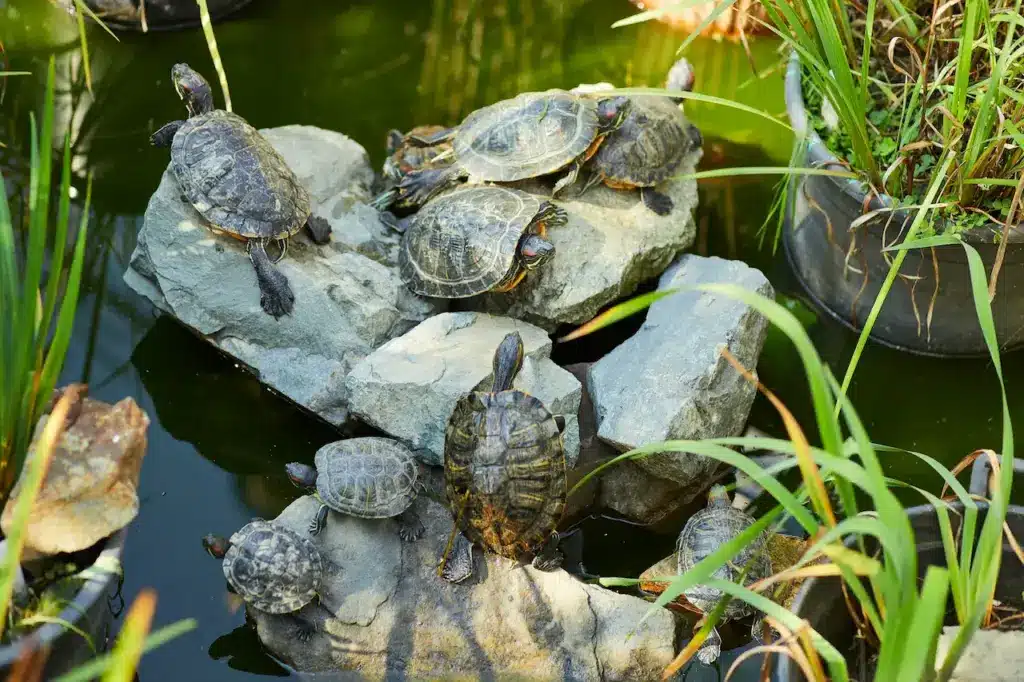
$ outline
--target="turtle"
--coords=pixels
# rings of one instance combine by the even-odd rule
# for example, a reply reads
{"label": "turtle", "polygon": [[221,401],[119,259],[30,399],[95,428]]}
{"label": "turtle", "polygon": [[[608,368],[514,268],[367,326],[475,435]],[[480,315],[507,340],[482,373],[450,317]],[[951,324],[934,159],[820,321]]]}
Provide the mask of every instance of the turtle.
{"label": "turtle", "polygon": [[[530,193],[500,185],[470,185],[454,189],[431,200],[415,214],[395,223],[403,233],[399,251],[399,268],[401,280],[415,293],[427,297],[453,299],[470,297],[489,291],[509,291],[519,284],[529,271],[534,270],[553,257],[556,248],[546,237],[548,228],[564,225],[569,218],[563,209]],[[389,212],[380,214],[396,220]]]}
{"label": "turtle", "polygon": [[[287,278],[274,266],[286,253],[287,239],[304,227],[317,245],[330,242],[331,227],[325,219],[312,214],[309,194],[282,157],[262,134],[238,114],[214,108],[210,86],[204,78],[185,63],[172,66],[171,76],[175,89],[187,106],[188,119],[169,122],[151,135],[150,143],[158,147],[170,147],[171,165],[186,202],[191,204],[213,231],[244,241],[257,278],[262,309],[276,319],[293,311],[294,296]],[[266,244],[275,239],[282,251],[272,263],[267,254]]]}
{"label": "turtle", "polygon": [[541,570],[553,570],[561,564],[563,557],[557,546],[560,538],[556,529],[564,510],[566,501],[566,464],[562,437],[565,427],[565,417],[552,415],[540,400],[511,386],[522,365],[524,350],[520,334],[512,331],[503,338],[493,357],[493,381],[489,391],[475,391],[458,400],[446,426],[444,452],[445,491],[456,526],[458,542],[452,558],[443,557],[439,572],[449,582],[461,582],[472,575],[472,544],[519,562],[532,555],[532,565]]}
{"label": "turtle", "polygon": [[[684,158],[704,143],[699,129],[687,120],[680,106],[681,98],[656,95],[630,96],[630,106],[621,124],[604,142],[584,167],[589,176],[580,193],[584,193],[592,186],[601,183],[616,189],[639,188],[643,203],[653,212],[663,216],[671,213],[673,206],[672,198],[652,188],[668,179],[674,174]],[[687,91],[693,84],[692,70],[685,58],[678,61],[670,71],[665,86],[667,90]]]}
{"label": "turtle", "polygon": [[425,530],[411,506],[422,486],[419,481],[419,467],[413,453],[405,446],[396,440],[380,437],[363,437],[329,443],[318,450],[314,457],[315,468],[305,464],[293,462],[286,465],[286,474],[294,485],[315,495],[322,502],[309,527],[310,535],[318,535],[325,526],[329,509],[360,518],[386,518],[399,516],[399,534],[404,541],[417,540]]}
{"label": "turtle", "polygon": [[397,184],[410,172],[441,165],[448,165],[455,160],[450,139],[434,145],[426,146],[409,143],[409,137],[423,138],[445,131],[446,127],[438,125],[422,125],[414,128],[405,135],[396,129],[390,130],[387,135],[386,158],[383,165],[382,174],[387,181]]}
{"label": "turtle", "polygon": [[323,577],[323,562],[318,549],[310,540],[291,529],[279,524],[256,518],[237,531],[228,539],[211,534],[203,538],[204,549],[212,556],[223,560],[222,568],[230,590],[242,597],[246,603],[257,610],[272,614],[281,614],[295,612],[311,602],[318,594]]}
{"label": "turtle", "polygon": [[450,140],[454,150],[454,161],[441,168],[426,168],[409,172],[393,190],[379,195],[372,201],[377,210],[385,210],[393,204],[408,208],[417,208],[445,188],[464,180],[474,182],[511,182],[550,174],[567,169],[567,173],[557,181],[552,192],[553,197],[576,181],[581,165],[593,155],[607,135],[621,123],[629,106],[629,99],[622,96],[578,95],[559,88],[544,91],[522,93],[513,98],[500,101],[472,112],[458,126],[426,136],[412,135],[407,139],[414,144],[433,146]]}
{"label": "turtle", "polygon": [[[676,546],[678,574],[684,574],[705,558],[755,523],[751,516],[732,506],[725,486],[714,485],[709,492],[707,507],[694,515],[687,521],[677,540]],[[769,533],[763,532],[713,574],[715,578],[737,582],[746,566],[744,585],[766,578],[771,574],[770,556],[767,550]],[[720,590],[703,585],[696,585],[684,591],[682,605],[703,616],[696,627],[703,626],[703,617],[714,608],[723,595]],[[722,641],[717,629],[713,630],[696,654],[705,665],[714,662],[720,654]],[[722,621],[754,615],[756,609],[740,599],[731,599],[723,614]],[[762,618],[758,617],[752,627],[752,637],[760,642]]]}

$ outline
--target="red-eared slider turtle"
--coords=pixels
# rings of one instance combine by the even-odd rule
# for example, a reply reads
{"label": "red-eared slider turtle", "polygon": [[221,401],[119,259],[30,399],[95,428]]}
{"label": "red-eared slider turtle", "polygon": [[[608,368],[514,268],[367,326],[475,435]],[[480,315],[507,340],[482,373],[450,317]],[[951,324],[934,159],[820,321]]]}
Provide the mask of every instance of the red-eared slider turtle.
{"label": "red-eared slider turtle", "polygon": [[533,555],[533,566],[542,570],[554,570],[562,561],[556,529],[564,510],[566,499],[566,467],[562,438],[565,422],[563,416],[553,416],[538,399],[511,387],[523,361],[523,343],[517,331],[506,336],[496,350],[493,363],[493,383],[490,391],[476,391],[459,400],[447,424],[444,452],[444,472],[446,493],[455,522],[463,535],[451,561],[442,560],[441,575],[450,582],[460,582],[472,574],[471,542],[502,556],[518,560]]}
{"label": "red-eared slider turtle", "polygon": [[254,608],[272,614],[290,613],[300,609],[316,597],[321,584],[323,571],[321,556],[317,548],[310,540],[283,526],[260,519],[254,519],[227,539],[213,535],[203,537],[203,546],[211,556],[223,560],[222,567],[230,588]]}
{"label": "red-eared slider turtle", "polygon": [[[630,105],[622,124],[606,139],[584,168],[591,173],[582,191],[600,182],[617,189],[639,188],[644,204],[657,215],[668,215],[673,207],[672,199],[652,188],[671,177],[688,154],[703,143],[699,129],[687,121],[679,105],[682,99],[656,95],[630,96]],[[687,69],[688,63],[684,58],[670,70],[665,89],[685,91],[692,87],[692,70]]]}
{"label": "red-eared slider turtle", "polygon": [[399,253],[400,277],[412,291],[423,296],[453,299],[473,296],[489,291],[508,291],[515,287],[529,271],[540,266],[554,255],[555,246],[545,238],[547,228],[565,224],[567,217],[563,209],[523,191],[496,185],[475,185],[456,189],[431,200],[419,211],[403,221],[405,226]]}
{"label": "red-eared slider turtle", "polygon": [[574,182],[583,163],[593,155],[605,137],[619,125],[628,108],[629,99],[619,96],[579,96],[564,90],[523,93],[511,99],[504,100],[470,113],[459,126],[426,137],[410,136],[409,141],[428,146],[452,140],[455,162],[442,168],[417,170],[407,174],[393,191],[378,195],[373,204],[381,211],[393,204],[401,208],[414,208],[422,205],[441,190],[462,180],[474,182],[510,182],[550,174],[565,169],[569,171],[554,185],[553,196]]}
{"label": "red-eared slider turtle", "polygon": [[171,148],[171,165],[185,198],[205,220],[213,231],[245,241],[261,293],[260,304],[265,312],[277,318],[293,311],[294,297],[287,279],[273,264],[266,253],[266,242],[277,239],[281,250],[276,262],[284,257],[288,238],[305,226],[315,243],[324,244],[329,241],[331,228],[325,219],[311,215],[309,194],[282,157],[261,133],[236,114],[214,108],[211,90],[206,80],[186,64],[176,64],[172,69],[172,80],[178,94],[185,102],[190,118],[166,124],[151,136],[152,145]]}
{"label": "red-eared slider turtle", "polygon": [[[715,485],[709,494],[707,507],[690,518],[679,535],[676,546],[679,575],[683,574],[755,523],[752,517],[731,505],[725,487]],[[766,546],[769,537],[766,531],[758,536],[732,559],[717,570],[712,577],[738,583],[745,566],[747,571],[742,584],[748,585],[771,575],[770,559]],[[712,610],[723,596],[720,590],[703,585],[697,585],[683,592],[688,606],[694,611],[703,615]],[[721,638],[717,630],[713,630],[696,655],[703,662],[710,665],[721,653]],[[731,599],[723,615],[723,621],[754,615],[755,609],[741,599]],[[755,639],[760,639],[760,619],[756,619],[751,633]]]}
{"label": "red-eared slider turtle", "polygon": [[411,506],[421,487],[418,480],[419,467],[412,452],[399,442],[388,438],[366,437],[329,443],[318,450],[314,456],[315,468],[296,462],[286,464],[286,472],[293,484],[316,495],[321,505],[309,528],[310,535],[318,535],[325,525],[329,510],[362,518],[386,518],[398,516],[400,537],[409,542],[423,535],[424,528]]}
{"label": "red-eared slider turtle", "polygon": [[435,125],[416,126],[407,135],[393,129],[388,132],[386,149],[387,157],[383,165],[382,173],[387,182],[398,183],[410,172],[437,166],[448,165],[455,160],[450,139],[437,144],[425,146],[408,142],[410,137],[426,138],[446,130],[445,126]]}

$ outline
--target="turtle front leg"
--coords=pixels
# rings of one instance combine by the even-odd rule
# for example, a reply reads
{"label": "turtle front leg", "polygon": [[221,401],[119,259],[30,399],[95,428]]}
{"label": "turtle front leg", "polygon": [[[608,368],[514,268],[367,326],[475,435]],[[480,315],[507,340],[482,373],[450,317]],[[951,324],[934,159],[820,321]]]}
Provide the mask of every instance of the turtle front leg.
{"label": "turtle front leg", "polygon": [[399,524],[399,535],[402,540],[408,542],[412,542],[420,538],[425,533],[425,528],[415,511],[410,506],[396,518]]}
{"label": "turtle front leg", "polygon": [[427,147],[436,145],[451,139],[456,134],[456,128],[448,128],[429,135],[423,135],[413,134],[408,136],[407,140],[417,146]]}
{"label": "turtle front leg", "polygon": [[552,571],[560,568],[565,556],[558,547],[560,536],[557,532],[552,532],[543,546],[540,550],[534,557],[532,563],[533,567],[542,571]]}
{"label": "turtle front leg", "polygon": [[642,200],[646,207],[659,216],[666,216],[670,214],[674,206],[672,199],[666,195],[656,191],[648,187],[642,187],[640,190]]}
{"label": "turtle front leg", "polygon": [[183,120],[177,120],[166,124],[156,131],[150,137],[150,145],[157,147],[170,147],[174,137],[180,127],[186,122]]}
{"label": "turtle front leg", "polygon": [[448,554],[442,558],[442,565],[440,574],[443,579],[451,583],[461,583],[472,576],[474,570],[472,550],[473,546],[462,532],[458,532],[455,537],[453,546]]}
{"label": "turtle front leg", "polygon": [[266,253],[265,240],[249,239],[247,243],[247,249],[256,274],[260,292],[260,305],[265,312],[276,319],[284,315],[289,314],[293,311],[295,297],[290,287],[287,277],[274,267]]}
{"label": "turtle front leg", "polygon": [[324,245],[329,243],[332,232],[331,224],[321,216],[310,215],[305,225],[305,228],[313,242],[319,245]]}
{"label": "turtle front leg", "polygon": [[409,206],[421,206],[441,191],[459,181],[462,177],[459,170],[453,166],[437,169],[424,169],[408,173],[399,184],[396,189],[399,197]]}
{"label": "turtle front leg", "polygon": [[325,527],[329,511],[329,509],[326,504],[321,504],[316,514],[310,522],[308,529],[309,534],[313,536],[319,535]]}
{"label": "turtle front leg", "polygon": [[552,191],[552,197],[556,196],[566,188],[575,183],[577,179],[583,163],[581,159],[578,159],[570,165],[567,173],[557,181]]}

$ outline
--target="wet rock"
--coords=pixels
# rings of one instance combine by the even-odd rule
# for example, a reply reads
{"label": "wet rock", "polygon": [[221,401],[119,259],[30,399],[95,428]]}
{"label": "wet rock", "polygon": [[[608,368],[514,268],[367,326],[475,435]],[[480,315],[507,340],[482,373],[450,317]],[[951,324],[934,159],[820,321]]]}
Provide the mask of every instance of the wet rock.
{"label": "wet rock", "polygon": [[[725,347],[748,369],[755,370],[768,324],[760,314],[745,304],[717,294],[689,291],[666,297],[653,304],[641,330],[591,367],[587,384],[596,407],[600,438],[623,451],[667,439],[699,439],[738,435],[746,421],[756,391],[720,354]],[[732,283],[770,297],[774,292],[764,275],[742,262],[686,254],[661,276],[659,291],[705,283]],[[651,476],[672,481],[684,489],[709,480],[718,463],[696,454],[665,452],[634,461]]]}
{"label": "wet rock", "polygon": [[[649,606],[643,600],[581,583],[563,571],[542,572],[496,556],[475,552],[476,575],[465,583],[450,585],[437,576],[437,565],[451,529],[451,516],[439,503],[421,496],[415,503],[427,532],[414,543],[399,543],[393,519],[369,520],[333,514],[322,534],[314,539],[327,565],[322,602],[309,604],[294,615],[272,615],[249,610],[263,644],[280,659],[303,672],[359,671],[363,679],[447,679],[456,676],[534,679],[616,680],[656,679],[674,655],[675,624],[671,614],[659,610],[638,627]],[[302,497],[287,508],[276,521],[303,533],[318,504],[310,497]]]}
{"label": "wet rock", "polygon": [[[472,300],[474,308],[526,320],[551,331],[562,322],[575,324],[587,321],[606,305],[633,292],[639,283],[659,275],[677,255],[693,243],[696,231],[693,213],[698,198],[695,180],[672,180],[657,188],[672,198],[676,208],[667,217],[658,216],[644,206],[637,191],[613,190],[602,185],[591,188],[582,196],[574,196],[572,188],[557,203],[567,211],[569,219],[566,225],[549,230],[549,238],[556,246],[556,257],[528,276],[512,292],[487,294]],[[535,181],[521,183],[520,188],[548,197],[551,189]],[[692,173],[701,156],[696,150],[679,168],[679,174]]]}
{"label": "wet rock", "polygon": [[364,148],[340,133],[304,126],[289,126],[261,131],[282,155],[310,193],[313,213],[328,219],[333,230],[330,244],[316,246],[303,231],[289,240],[288,255],[277,267],[288,277],[296,298],[293,314],[276,320],[262,311],[254,272],[241,241],[211,233],[191,206],[182,200],[176,179],[169,167],[148,205],[138,243],[124,279],[137,292],[258,373],[263,382],[332,423],[342,425],[349,419],[344,379],[353,366],[387,340],[400,335],[445,306],[443,302],[417,298],[400,281],[397,271],[397,240],[367,203],[373,175]]}
{"label": "wet rock", "polygon": [[543,330],[522,321],[475,312],[444,313],[428,319],[404,335],[385,344],[367,357],[353,369],[346,380],[351,409],[360,419],[406,442],[427,464],[443,464],[444,431],[457,400],[473,390],[490,388],[494,352],[506,334],[518,330],[524,345],[525,360],[513,386],[539,398],[553,414],[563,414],[566,420],[564,439],[568,467],[574,466],[579,450],[579,430],[577,418],[581,392],[580,383],[569,373],[550,361],[551,341]]}
{"label": "wet rock", "polygon": [[[675,482],[654,476],[632,461],[625,461],[616,464],[602,472],[600,501],[601,505],[616,512],[632,522],[647,525],[653,525],[674,514],[700,496],[704,486],[693,485],[684,487]],[[707,479],[710,484],[710,472]]]}

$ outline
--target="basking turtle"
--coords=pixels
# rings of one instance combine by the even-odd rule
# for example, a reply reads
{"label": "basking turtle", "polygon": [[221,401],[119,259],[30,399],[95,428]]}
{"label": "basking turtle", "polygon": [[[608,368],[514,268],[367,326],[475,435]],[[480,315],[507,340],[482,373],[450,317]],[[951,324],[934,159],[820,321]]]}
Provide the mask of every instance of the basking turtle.
{"label": "basking turtle", "polygon": [[323,570],[321,557],[317,548],[310,540],[283,526],[260,519],[254,519],[227,539],[210,534],[203,538],[203,546],[210,555],[223,561],[223,571],[230,587],[251,606],[261,611],[274,614],[290,613],[298,610],[314,599],[321,585]]}
{"label": "basking turtle", "polygon": [[450,165],[454,160],[451,142],[447,140],[434,145],[425,146],[408,142],[410,137],[425,138],[447,130],[443,125],[423,125],[414,128],[404,135],[399,130],[388,131],[386,151],[387,155],[381,172],[387,181],[398,183],[410,172],[442,165]]}
{"label": "basking turtle", "polygon": [[190,118],[167,123],[150,137],[152,145],[171,148],[171,165],[185,198],[205,220],[213,231],[244,241],[255,271],[261,294],[260,303],[265,312],[277,318],[293,311],[294,296],[287,279],[272,263],[266,252],[266,242],[278,240],[281,252],[275,263],[284,258],[288,238],[305,227],[317,245],[329,242],[331,229],[327,221],[311,214],[309,194],[282,157],[261,133],[236,114],[214,108],[211,90],[206,80],[186,64],[176,64],[172,69],[172,80],[178,94],[185,102]]}
{"label": "basking turtle", "polygon": [[329,509],[361,518],[385,518],[399,516],[399,533],[403,540],[411,541],[420,537],[425,530],[411,506],[421,487],[418,480],[419,469],[413,453],[399,442],[388,438],[366,437],[329,443],[318,450],[314,457],[315,468],[295,461],[286,465],[286,472],[293,484],[314,494],[322,503],[309,528],[311,535],[319,534],[325,525]]}
{"label": "basking turtle", "polygon": [[515,287],[529,271],[540,266],[554,255],[555,246],[545,238],[548,227],[564,225],[568,219],[563,209],[523,191],[497,185],[473,185],[459,188],[433,199],[415,214],[404,220],[403,235],[399,253],[400,277],[412,291],[423,296],[452,299],[469,297],[489,291],[508,291]]}
{"label": "basking turtle", "polygon": [[566,499],[566,467],[562,438],[565,422],[562,416],[553,416],[538,399],[511,387],[523,361],[523,343],[517,331],[506,336],[496,350],[493,363],[493,384],[490,391],[476,391],[459,400],[447,424],[444,454],[445,487],[452,514],[462,535],[452,560],[442,559],[441,575],[452,583],[464,580],[472,574],[471,542],[502,556],[517,560],[532,555],[535,568],[548,571],[560,565],[563,555],[557,548],[559,537],[556,528],[564,510]]}
{"label": "basking turtle", "polygon": [[[731,505],[725,487],[717,485],[710,490],[707,507],[688,520],[677,540],[678,573],[683,574],[755,523],[752,517]],[[714,578],[738,582],[745,566],[749,563],[743,584],[747,585],[771,575],[770,557],[766,547],[769,533],[765,532],[758,536],[739,553],[715,572]],[[702,585],[696,585],[684,591],[685,605],[695,612],[705,615],[714,608],[723,595],[720,590]],[[713,663],[721,653],[721,638],[717,630],[713,630],[697,653],[698,658],[706,664]],[[723,621],[754,615],[755,609],[741,599],[731,599],[723,615]],[[761,621],[758,617],[752,628],[752,637],[760,641]]]}
{"label": "basking turtle", "polygon": [[386,192],[375,198],[374,205],[381,211],[395,203],[401,207],[414,208],[422,205],[444,188],[467,179],[473,182],[510,182],[567,170],[554,186],[553,196],[574,182],[583,163],[592,156],[606,136],[620,124],[628,108],[629,100],[624,97],[577,95],[564,90],[554,89],[542,92],[528,92],[472,112],[457,127],[426,136],[411,135],[408,140],[428,147],[451,140],[454,151],[454,162],[442,168],[422,169],[408,173],[392,192]]}
{"label": "basking turtle", "polygon": [[[591,173],[580,194],[598,182],[617,189],[639,188],[644,204],[657,215],[668,215],[673,207],[672,199],[652,188],[671,177],[688,154],[703,143],[699,129],[687,121],[679,105],[683,99],[656,95],[630,96],[630,105],[622,123],[606,140],[584,167]],[[685,91],[692,87],[692,73],[686,60],[682,59],[670,70],[665,89]]]}

